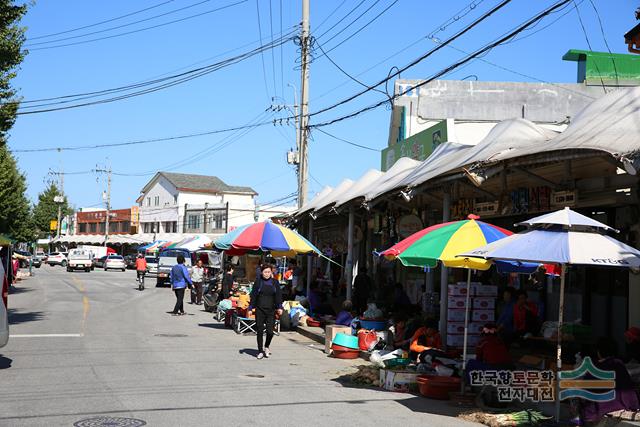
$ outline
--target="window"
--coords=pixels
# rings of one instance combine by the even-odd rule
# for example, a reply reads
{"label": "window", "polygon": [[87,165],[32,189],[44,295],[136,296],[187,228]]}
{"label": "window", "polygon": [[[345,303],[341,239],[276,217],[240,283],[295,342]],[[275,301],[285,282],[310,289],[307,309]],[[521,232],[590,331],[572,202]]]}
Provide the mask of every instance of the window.
{"label": "window", "polygon": [[168,221],[163,223],[164,231],[167,233],[176,233],[177,231],[177,222],[175,221]]}
{"label": "window", "polygon": [[193,215],[188,215],[187,226],[187,228],[192,229],[199,229],[200,227],[200,216],[196,214],[195,215],[191,214]]}
{"label": "window", "polygon": [[226,211],[213,211],[210,216],[209,221],[211,225],[211,229],[222,230],[226,229]]}
{"label": "window", "polygon": [[150,233],[151,231],[151,224],[149,223],[143,223],[143,232],[146,233]]}
{"label": "window", "polygon": [[98,233],[103,234],[105,233],[106,225],[105,223],[99,223],[98,226]]}
{"label": "window", "polygon": [[159,206],[160,204],[160,198],[159,196],[155,196],[154,200],[154,204],[155,206]]}
{"label": "window", "polygon": [[151,198],[149,197],[147,197],[147,206],[151,206]]}
{"label": "window", "polygon": [[87,224],[85,223],[80,223],[79,226],[79,232],[82,233],[86,233],[87,231]]}
{"label": "window", "polygon": [[89,232],[93,234],[95,234],[97,231],[97,224],[95,223],[90,223],[89,226]]}

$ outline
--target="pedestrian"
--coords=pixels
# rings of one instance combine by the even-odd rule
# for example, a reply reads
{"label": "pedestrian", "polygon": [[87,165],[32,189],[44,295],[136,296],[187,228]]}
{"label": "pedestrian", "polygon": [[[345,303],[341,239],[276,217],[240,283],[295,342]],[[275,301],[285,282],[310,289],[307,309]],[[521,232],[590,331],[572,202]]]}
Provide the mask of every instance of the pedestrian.
{"label": "pedestrian", "polygon": [[204,276],[203,260],[199,259],[196,264],[193,268],[191,274],[191,280],[193,284],[191,291],[191,304],[201,305],[202,301]]}
{"label": "pedestrian", "polygon": [[232,293],[232,291],[234,280],[233,275],[234,271],[233,266],[230,264],[226,266],[225,273],[222,279],[222,287],[221,291],[220,300],[226,299],[230,297]]}
{"label": "pedestrian", "polygon": [[172,267],[170,274],[170,282],[176,296],[176,303],[174,309],[171,313],[174,315],[182,315],[186,314],[184,310],[183,304],[185,289],[187,287],[192,288],[192,282],[188,270],[184,264],[185,260],[184,256],[181,254],[177,256],[177,264]]}
{"label": "pedestrian", "polygon": [[137,275],[138,282],[141,278],[143,278],[146,273],[147,268],[147,264],[146,260],[142,254],[138,254],[136,260],[135,264]]}
{"label": "pedestrian", "polygon": [[[251,292],[250,299],[251,303],[250,310],[255,309],[257,335],[258,353],[257,358],[260,359],[271,357],[270,345],[273,338],[276,312],[279,317],[282,313],[282,296],[279,284],[273,277],[272,267],[267,264],[262,266],[262,271],[260,276],[256,278]],[[263,344],[263,337],[266,329],[266,339]]]}
{"label": "pedestrian", "polygon": [[361,268],[358,274],[355,278],[353,284],[353,305],[355,310],[358,315],[362,314],[366,308],[368,299],[372,288],[372,282],[371,278],[367,274],[366,269]]}

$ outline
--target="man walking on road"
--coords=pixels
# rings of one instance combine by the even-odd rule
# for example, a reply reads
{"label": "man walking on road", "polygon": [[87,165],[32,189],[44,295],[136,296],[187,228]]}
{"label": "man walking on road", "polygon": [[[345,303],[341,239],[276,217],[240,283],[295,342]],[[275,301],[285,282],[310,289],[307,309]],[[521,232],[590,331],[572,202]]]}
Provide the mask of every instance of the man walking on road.
{"label": "man walking on road", "polygon": [[170,282],[176,296],[176,303],[174,309],[171,313],[174,315],[182,315],[186,314],[184,310],[183,304],[185,289],[187,286],[191,289],[193,285],[188,270],[184,265],[185,259],[183,255],[177,255],[177,264],[172,267],[170,274]]}
{"label": "man walking on road", "polygon": [[193,287],[191,291],[191,304],[202,305],[204,274],[203,261],[198,259],[196,266],[193,267],[191,275],[191,279],[193,283]]}

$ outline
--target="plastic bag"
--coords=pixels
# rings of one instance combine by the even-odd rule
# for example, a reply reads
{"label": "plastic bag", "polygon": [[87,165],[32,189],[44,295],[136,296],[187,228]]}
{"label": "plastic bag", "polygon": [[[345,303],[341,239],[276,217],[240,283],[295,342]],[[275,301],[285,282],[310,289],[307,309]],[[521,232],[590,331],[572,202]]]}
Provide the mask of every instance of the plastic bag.
{"label": "plastic bag", "polygon": [[443,365],[438,365],[435,367],[436,375],[449,377],[453,375],[454,371],[454,370]]}
{"label": "plastic bag", "polygon": [[378,350],[373,351],[370,356],[370,362],[382,368],[386,367],[383,361],[397,358],[402,356],[402,349],[392,351]]}
{"label": "plastic bag", "polygon": [[370,331],[362,329],[358,331],[358,341],[359,349],[363,351],[370,351],[374,349],[378,342],[379,338],[375,331]]}
{"label": "plastic bag", "polygon": [[367,307],[368,307],[364,314],[363,318],[370,319],[379,319],[383,317],[384,315],[383,311],[379,309],[375,303],[368,303]]}
{"label": "plastic bag", "polygon": [[218,305],[220,310],[224,311],[228,310],[232,308],[232,301],[228,299],[223,299]]}

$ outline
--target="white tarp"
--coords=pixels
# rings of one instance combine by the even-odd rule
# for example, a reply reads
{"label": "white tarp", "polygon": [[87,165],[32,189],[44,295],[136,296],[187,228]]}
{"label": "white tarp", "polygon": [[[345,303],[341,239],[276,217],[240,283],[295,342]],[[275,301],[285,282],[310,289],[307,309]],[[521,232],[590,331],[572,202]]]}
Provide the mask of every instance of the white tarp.
{"label": "white tarp", "polygon": [[380,195],[397,188],[399,183],[410,173],[421,164],[421,162],[407,157],[402,157],[395,162],[393,166],[372,183],[367,189],[364,194],[365,201],[369,201],[374,199]]}
{"label": "white tarp", "polygon": [[316,194],[316,196],[299,209],[295,214],[298,215],[313,209],[325,198],[333,191],[333,188],[329,186],[325,186],[320,192]]}
{"label": "white tarp", "polygon": [[350,201],[364,196],[371,186],[383,173],[383,172],[374,169],[370,169],[357,180],[348,190],[338,197],[336,198],[335,207],[338,207]]}
{"label": "white tarp", "polygon": [[517,155],[524,149],[529,149],[535,147],[541,151],[547,151],[546,145],[556,134],[555,132],[545,129],[525,119],[510,119],[498,123],[481,142],[474,146],[466,146],[454,143],[447,143],[440,146],[418,167],[401,182],[399,187],[413,187],[446,173],[454,171],[475,163],[498,160]]}
{"label": "white tarp", "polygon": [[315,212],[319,211],[327,207],[331,206],[344,194],[353,186],[355,182],[349,179],[345,179],[339,183],[331,193],[327,194],[327,196],[318,202],[314,209]]}

